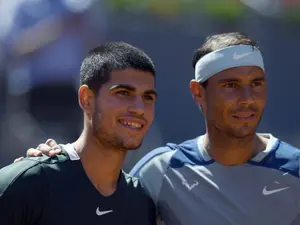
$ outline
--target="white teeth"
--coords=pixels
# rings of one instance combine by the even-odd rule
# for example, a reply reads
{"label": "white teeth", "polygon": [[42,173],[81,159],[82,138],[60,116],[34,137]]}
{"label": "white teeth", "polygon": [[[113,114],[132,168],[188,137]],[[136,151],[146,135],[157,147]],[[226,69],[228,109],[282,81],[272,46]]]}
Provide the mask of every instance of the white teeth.
{"label": "white teeth", "polygon": [[139,129],[143,126],[141,124],[134,122],[121,121],[122,124],[131,128],[138,129]]}
{"label": "white teeth", "polygon": [[246,117],[244,116],[235,116],[236,118],[241,119],[247,119],[252,117],[254,115],[251,115]]}

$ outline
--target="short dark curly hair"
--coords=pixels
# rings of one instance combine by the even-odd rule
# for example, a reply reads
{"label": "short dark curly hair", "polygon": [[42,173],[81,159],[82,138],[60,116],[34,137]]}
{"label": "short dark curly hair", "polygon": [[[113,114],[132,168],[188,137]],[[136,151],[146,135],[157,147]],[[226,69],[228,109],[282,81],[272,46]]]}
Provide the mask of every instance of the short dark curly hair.
{"label": "short dark curly hair", "polygon": [[102,85],[109,81],[112,70],[125,69],[131,68],[134,69],[152,73],[155,77],[155,67],[151,59],[145,52],[140,49],[129,44],[124,42],[110,42],[99,46],[91,50],[87,55],[83,61],[81,65],[80,72],[80,81],[81,85],[86,85],[97,94]]}

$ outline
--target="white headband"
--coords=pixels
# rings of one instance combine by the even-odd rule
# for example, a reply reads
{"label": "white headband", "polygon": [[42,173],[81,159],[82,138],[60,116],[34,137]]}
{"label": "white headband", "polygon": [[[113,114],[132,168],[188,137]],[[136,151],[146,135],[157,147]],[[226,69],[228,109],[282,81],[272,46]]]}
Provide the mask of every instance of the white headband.
{"label": "white headband", "polygon": [[218,50],[210,53],[206,55],[197,62],[195,68],[195,78],[198,82],[202,83],[217,73],[230,68],[241,66],[255,66],[260,67],[265,72],[264,66],[263,59],[260,51],[256,48],[252,46],[248,45],[235,45]]}

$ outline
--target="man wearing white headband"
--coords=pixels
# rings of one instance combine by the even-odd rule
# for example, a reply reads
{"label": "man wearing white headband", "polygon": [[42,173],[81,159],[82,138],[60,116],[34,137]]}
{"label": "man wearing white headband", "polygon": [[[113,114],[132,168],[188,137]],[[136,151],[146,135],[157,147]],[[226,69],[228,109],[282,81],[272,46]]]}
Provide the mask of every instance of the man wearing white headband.
{"label": "man wearing white headband", "polygon": [[158,212],[166,225],[293,225],[300,224],[300,181],[299,177],[300,151],[294,147],[281,141],[270,134],[257,134],[256,130],[262,115],[267,98],[265,71],[262,55],[256,44],[245,35],[238,33],[226,33],[209,37],[203,45],[196,52],[193,59],[193,65],[195,69],[195,79],[190,82],[190,88],[194,101],[200,106],[206,121],[206,134],[184,142],[178,145],[174,144],[168,144],[151,152],[142,159],[130,173],[139,178],[156,204]]}
{"label": "man wearing white headband", "polygon": [[[257,134],[256,130],[262,115],[267,98],[265,72],[262,55],[256,44],[245,35],[238,33],[226,33],[209,37],[203,45],[195,53],[193,63],[195,70],[195,79],[190,82],[191,93],[196,103],[200,106],[206,120],[206,134],[197,137],[179,144],[170,144],[154,150],[141,159],[132,170],[131,174],[138,177],[155,203],[161,220],[167,225],[300,225],[300,182],[299,178],[300,150],[278,139],[270,134]],[[44,145],[45,153],[52,148]],[[41,152],[32,152],[33,155]]]}

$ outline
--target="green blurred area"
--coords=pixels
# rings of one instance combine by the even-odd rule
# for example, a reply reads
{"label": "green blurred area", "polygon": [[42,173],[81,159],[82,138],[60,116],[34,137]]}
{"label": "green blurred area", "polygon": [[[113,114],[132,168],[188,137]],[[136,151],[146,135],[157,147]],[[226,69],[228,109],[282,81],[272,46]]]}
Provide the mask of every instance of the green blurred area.
{"label": "green blurred area", "polygon": [[242,12],[245,7],[237,0],[108,0],[107,2],[110,7],[114,10],[123,10],[138,11],[143,10],[152,13],[156,13],[165,16],[174,16],[187,13],[208,13],[226,19],[230,19],[242,16]]}
{"label": "green blurred area", "polygon": [[[193,14],[202,13],[210,15],[225,20],[233,20],[242,18],[244,15],[244,11],[247,7],[239,0],[107,0],[107,3],[113,11],[118,11],[145,12],[157,14],[163,16],[176,16],[184,14]],[[283,19],[294,22],[300,22],[300,0],[282,0],[282,9]]]}

